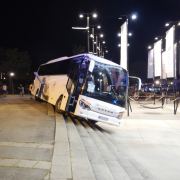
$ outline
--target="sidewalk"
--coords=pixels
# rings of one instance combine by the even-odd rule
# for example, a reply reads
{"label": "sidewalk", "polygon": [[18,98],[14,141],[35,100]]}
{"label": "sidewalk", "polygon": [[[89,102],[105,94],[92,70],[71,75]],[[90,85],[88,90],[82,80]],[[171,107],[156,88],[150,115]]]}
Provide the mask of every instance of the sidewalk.
{"label": "sidewalk", "polygon": [[31,99],[28,95],[22,97],[18,95],[7,95],[7,97],[0,98],[0,163],[0,180],[26,180],[38,180],[43,179],[47,176],[50,171],[51,167],[52,156],[54,145],[55,118],[54,116],[48,116],[48,111],[46,103],[41,103]]}
{"label": "sidewalk", "polygon": [[[43,179],[56,180],[117,180],[121,179],[126,180],[170,180],[180,180],[180,173],[179,169],[180,165],[180,108],[175,116],[173,113],[173,104],[165,104],[164,108],[151,109],[145,108],[131,101],[132,111],[128,117],[126,111],[119,127],[113,126],[103,123],[97,123],[97,125],[89,124],[85,119],[76,117],[66,113],[62,115],[54,113],[52,106],[48,103],[31,100],[29,96],[22,97],[18,96],[8,96],[0,99],[0,180],[39,180]],[[157,101],[156,105],[149,104],[148,107],[160,107],[161,103]]]}
{"label": "sidewalk", "polygon": [[[152,109],[145,108],[131,101],[132,111],[128,117],[126,111],[124,115],[120,127],[109,126],[102,123],[97,124],[106,131],[118,142],[123,146],[124,146],[129,153],[138,160],[138,162],[151,172],[152,175],[158,180],[180,180],[180,173],[179,169],[180,165],[180,112],[180,107],[179,105],[177,113],[178,114],[174,115],[173,104],[165,104],[164,108]],[[156,102],[155,106],[151,103],[148,107],[161,106],[161,102]],[[147,103],[149,102],[140,101],[140,103]]]}

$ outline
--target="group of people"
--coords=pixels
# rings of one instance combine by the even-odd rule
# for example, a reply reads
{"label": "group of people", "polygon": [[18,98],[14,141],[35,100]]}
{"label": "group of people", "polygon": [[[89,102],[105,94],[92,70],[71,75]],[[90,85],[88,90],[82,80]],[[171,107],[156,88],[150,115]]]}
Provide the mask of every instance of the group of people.
{"label": "group of people", "polygon": [[[25,95],[24,94],[24,88],[21,83],[19,88],[18,86],[18,88],[21,96]],[[29,86],[29,87],[28,91],[29,89],[30,99],[34,99],[32,97],[31,91],[33,86],[33,84],[32,82]]]}
{"label": "group of people", "polygon": [[[8,88],[6,84],[5,84],[1,87],[4,98],[5,96],[6,98],[7,90]],[[24,88],[21,83],[19,87],[18,87],[20,94],[20,96],[23,96],[24,94]],[[32,99],[32,95],[31,92],[33,85],[33,83],[29,85],[29,89],[30,99]]]}

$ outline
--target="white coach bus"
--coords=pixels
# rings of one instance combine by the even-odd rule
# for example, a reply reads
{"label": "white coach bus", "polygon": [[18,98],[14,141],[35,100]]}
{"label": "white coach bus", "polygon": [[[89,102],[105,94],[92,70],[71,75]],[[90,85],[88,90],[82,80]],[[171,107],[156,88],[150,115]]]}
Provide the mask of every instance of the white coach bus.
{"label": "white coach bus", "polygon": [[72,113],[77,116],[85,118],[92,122],[98,122],[98,121],[106,123],[113,125],[120,125],[120,121],[122,117],[125,110],[126,105],[128,96],[128,87],[129,79],[128,72],[119,65],[108,60],[89,54],[81,54],[76,56],[68,57],[64,57],[49,61],[46,63],[41,65],[35,75],[34,85],[31,92],[37,100],[39,98],[50,103],[55,106],[56,111],[60,113],[64,112],[68,112]]}

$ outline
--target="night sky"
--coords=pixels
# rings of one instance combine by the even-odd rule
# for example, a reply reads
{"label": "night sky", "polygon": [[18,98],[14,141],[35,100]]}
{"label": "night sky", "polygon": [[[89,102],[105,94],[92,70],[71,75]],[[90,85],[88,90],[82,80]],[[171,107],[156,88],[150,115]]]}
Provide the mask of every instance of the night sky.
{"label": "night sky", "polygon": [[180,20],[180,0],[128,0],[124,1],[116,0],[83,1],[77,0],[72,1],[68,0],[60,1],[53,0],[45,1],[7,1],[0,1],[0,47],[9,48],[17,48],[21,51],[28,51],[31,57],[32,63],[32,71],[36,71],[39,65],[53,59],[64,56],[73,56],[73,45],[81,45],[87,47],[87,35],[80,30],[72,30],[72,27],[86,27],[86,17],[83,19],[78,18],[80,13],[89,13],[96,12],[99,16],[94,20],[90,15],[90,25],[101,25],[101,30],[95,30],[95,33],[101,32],[104,34],[104,38],[108,52],[105,56],[105,58],[117,63],[119,63],[120,55],[120,50],[118,46],[120,40],[117,35],[120,31],[120,27],[124,21],[118,19],[119,16],[129,14],[136,13],[138,18],[134,21],[129,20],[128,30],[134,35],[129,38],[129,58],[130,74],[134,74],[140,77],[143,81],[147,81],[147,46],[155,42],[155,36],[164,36],[168,28],[164,26],[167,21],[176,21]]}

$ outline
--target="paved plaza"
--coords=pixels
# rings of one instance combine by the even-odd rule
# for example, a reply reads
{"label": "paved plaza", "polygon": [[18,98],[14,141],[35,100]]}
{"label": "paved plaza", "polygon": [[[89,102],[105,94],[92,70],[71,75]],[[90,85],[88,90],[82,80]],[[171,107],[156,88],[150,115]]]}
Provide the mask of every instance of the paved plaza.
{"label": "paved plaza", "polygon": [[48,111],[47,104],[42,102],[42,103],[31,100],[29,96],[22,97],[17,95],[7,95],[7,97],[0,97],[0,179],[5,180],[35,180],[39,180],[44,178],[50,171],[54,145],[55,119],[53,116],[48,116]]}
{"label": "paved plaza", "polygon": [[[120,127],[109,127],[108,125],[101,123],[97,124],[106,131],[123,146],[125,147],[130,154],[138,160],[138,162],[149,170],[157,180],[166,180],[176,180],[180,179],[180,173],[179,169],[180,165],[180,107],[177,113],[178,114],[174,115],[173,104],[165,104],[164,108],[150,109],[142,107],[138,104],[131,102],[132,108],[132,114],[130,111],[130,116],[125,115],[122,122]],[[149,107],[161,107],[161,102],[156,103],[155,105],[151,104],[147,105]],[[140,103],[149,103],[144,101],[140,101]]]}
{"label": "paved plaza", "polygon": [[[0,180],[20,180],[28,179],[39,180],[43,179],[60,180],[91,180],[95,179],[100,180],[109,179],[138,180],[148,179],[155,180],[180,180],[180,108],[175,116],[173,113],[173,104],[165,104],[164,108],[151,109],[142,107],[138,104],[131,102],[133,112],[130,112],[130,116],[124,115],[121,125],[118,127],[102,123],[98,123],[95,125],[89,124],[85,119],[76,117],[66,113],[62,115],[54,112],[52,106],[44,102],[36,101],[28,96],[21,97],[17,95],[10,95],[5,98],[0,96]],[[158,102],[154,105],[149,103],[148,107],[160,107],[162,103]],[[144,101],[141,103],[148,103]]]}

